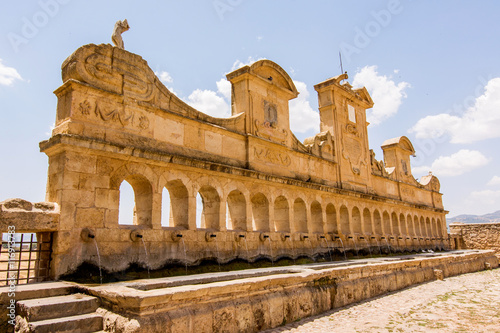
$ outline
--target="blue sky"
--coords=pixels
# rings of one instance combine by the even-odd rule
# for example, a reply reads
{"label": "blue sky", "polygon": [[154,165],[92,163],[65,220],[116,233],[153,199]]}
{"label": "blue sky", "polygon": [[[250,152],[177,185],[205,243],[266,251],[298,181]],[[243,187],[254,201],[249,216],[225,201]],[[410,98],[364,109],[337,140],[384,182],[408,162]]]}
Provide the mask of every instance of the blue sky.
{"label": "blue sky", "polygon": [[83,44],[111,43],[110,37],[115,21],[127,18],[131,29],[123,34],[126,49],[143,57],[163,81],[180,97],[202,111],[218,116],[227,114],[229,104],[225,74],[243,64],[263,58],[275,61],[290,74],[301,94],[291,105],[291,128],[300,140],[318,132],[317,100],[313,85],[340,73],[338,52],[342,51],[344,70],[348,71],[350,84],[367,86],[376,105],[368,111],[370,144],[381,160],[380,144],[390,138],[405,135],[413,142],[418,156],[412,161],[414,177],[419,178],[430,170],[440,178],[445,207],[452,216],[464,213],[483,214],[500,209],[500,42],[500,3],[495,1],[421,1],[243,0],[153,1],[109,1],[41,0],[3,2],[0,6],[0,132],[0,200],[17,196],[32,201],[44,201],[48,157],[38,151],[38,143],[48,137],[55,118],[56,98],[52,92],[61,85],[60,67],[65,58]]}

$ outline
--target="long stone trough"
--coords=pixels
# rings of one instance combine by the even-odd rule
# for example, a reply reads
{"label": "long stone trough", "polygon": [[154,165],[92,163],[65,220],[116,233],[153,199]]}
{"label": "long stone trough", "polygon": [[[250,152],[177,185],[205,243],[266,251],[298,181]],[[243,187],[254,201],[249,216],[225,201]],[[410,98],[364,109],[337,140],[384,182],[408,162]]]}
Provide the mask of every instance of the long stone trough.
{"label": "long stone trough", "polygon": [[119,332],[254,332],[279,326],[283,324],[414,285],[451,276],[498,267],[498,260],[492,251],[467,250],[438,253],[426,253],[394,257],[374,258],[338,262],[232,272],[203,274],[198,276],[174,277],[123,282],[98,286],[79,286],[80,291],[100,298],[102,306],[99,311],[104,318],[104,329]]}

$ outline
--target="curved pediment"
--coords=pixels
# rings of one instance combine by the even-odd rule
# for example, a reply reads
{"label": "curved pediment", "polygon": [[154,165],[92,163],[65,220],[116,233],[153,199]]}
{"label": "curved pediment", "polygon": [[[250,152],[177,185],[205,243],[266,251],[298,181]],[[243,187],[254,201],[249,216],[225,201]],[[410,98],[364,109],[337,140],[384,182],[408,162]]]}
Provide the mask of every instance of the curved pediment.
{"label": "curved pediment", "polygon": [[410,140],[405,136],[400,136],[400,137],[389,139],[383,142],[381,148],[384,150],[388,148],[397,147],[402,149],[413,155],[415,154],[415,150]]}
{"label": "curved pediment", "polygon": [[268,60],[260,60],[250,65],[250,72],[262,78],[272,82],[279,87],[289,91],[294,95],[297,96],[298,92],[293,82],[293,81],[283,68],[278,65],[272,61]]}
{"label": "curved pediment", "polygon": [[440,183],[437,177],[429,173],[430,174],[422,177],[421,178],[419,183],[427,189],[434,191],[439,192],[440,188]]}

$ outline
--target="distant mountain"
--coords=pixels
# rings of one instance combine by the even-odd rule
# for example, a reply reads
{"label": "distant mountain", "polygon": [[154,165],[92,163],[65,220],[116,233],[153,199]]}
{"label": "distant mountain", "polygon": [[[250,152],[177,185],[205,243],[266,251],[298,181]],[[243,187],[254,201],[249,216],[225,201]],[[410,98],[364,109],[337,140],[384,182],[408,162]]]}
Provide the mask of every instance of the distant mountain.
{"label": "distant mountain", "polygon": [[493,213],[482,215],[470,215],[464,214],[449,218],[447,218],[447,223],[461,222],[464,223],[483,223],[500,222],[500,210],[497,211]]}

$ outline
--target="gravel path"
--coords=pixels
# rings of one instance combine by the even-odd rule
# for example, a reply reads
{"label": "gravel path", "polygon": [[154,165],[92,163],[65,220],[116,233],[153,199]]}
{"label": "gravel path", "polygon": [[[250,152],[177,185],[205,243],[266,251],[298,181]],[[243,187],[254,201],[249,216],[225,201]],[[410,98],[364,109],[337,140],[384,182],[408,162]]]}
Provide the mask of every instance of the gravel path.
{"label": "gravel path", "polygon": [[266,332],[298,332],[302,333],[317,332],[484,332],[500,332],[500,269],[448,277],[443,281],[434,281],[341,308],[314,317],[310,317]]}

